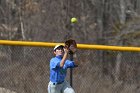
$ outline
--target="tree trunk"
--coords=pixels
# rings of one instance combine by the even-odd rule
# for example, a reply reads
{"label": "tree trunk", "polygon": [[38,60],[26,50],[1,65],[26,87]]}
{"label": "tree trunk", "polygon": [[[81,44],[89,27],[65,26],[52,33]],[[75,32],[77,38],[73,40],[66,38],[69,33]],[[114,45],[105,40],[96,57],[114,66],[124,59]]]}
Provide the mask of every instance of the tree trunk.
{"label": "tree trunk", "polygon": [[126,7],[125,6],[125,1],[124,0],[120,0],[120,22],[121,24],[125,24],[126,15],[125,12],[126,8],[125,10]]}

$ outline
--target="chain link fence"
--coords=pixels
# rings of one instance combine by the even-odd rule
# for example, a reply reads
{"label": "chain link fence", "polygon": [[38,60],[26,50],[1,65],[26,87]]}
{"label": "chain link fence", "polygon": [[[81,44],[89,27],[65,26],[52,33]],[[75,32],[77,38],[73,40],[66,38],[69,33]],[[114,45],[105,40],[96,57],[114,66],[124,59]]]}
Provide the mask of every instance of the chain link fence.
{"label": "chain link fence", "polygon": [[[76,68],[74,68],[73,73],[73,88],[75,89],[76,93],[140,93],[140,77],[139,79],[140,73],[140,53],[138,52],[128,52],[100,50],[92,50],[78,49],[77,54],[80,65]],[[53,53],[53,48],[43,47],[37,47],[9,46],[5,46],[1,45],[0,48],[0,92],[3,93],[47,93],[47,88],[49,80],[49,64],[50,58],[54,56]],[[67,79],[69,82],[69,70],[68,73]]]}

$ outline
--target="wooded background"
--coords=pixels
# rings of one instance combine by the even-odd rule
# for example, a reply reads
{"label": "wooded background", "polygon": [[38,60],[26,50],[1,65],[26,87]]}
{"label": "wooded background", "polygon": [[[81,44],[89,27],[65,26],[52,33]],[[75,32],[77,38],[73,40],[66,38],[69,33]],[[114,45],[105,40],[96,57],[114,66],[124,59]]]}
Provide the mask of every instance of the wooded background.
{"label": "wooded background", "polygon": [[[66,40],[71,38],[76,40],[77,43],[94,44],[108,45],[129,46],[140,46],[140,0],[0,0],[0,39],[5,40],[22,40],[29,41],[52,42],[65,42]],[[79,58],[80,66],[74,72],[74,86],[76,93],[140,93],[140,86],[139,81],[140,71],[139,66],[140,68],[140,53],[134,52],[119,52],[113,51],[91,50],[81,50],[79,49],[77,53]],[[51,48],[20,47],[18,46],[4,46],[0,45],[0,58],[1,62],[0,65],[1,69],[0,74],[1,77],[0,84],[2,91],[8,91],[7,89],[14,91],[17,93],[47,93],[47,85],[49,81],[49,59],[53,56]],[[78,23],[74,24],[70,23],[70,19],[75,16],[78,20]],[[6,93],[12,93],[11,91]],[[2,89],[5,88],[6,90]]]}

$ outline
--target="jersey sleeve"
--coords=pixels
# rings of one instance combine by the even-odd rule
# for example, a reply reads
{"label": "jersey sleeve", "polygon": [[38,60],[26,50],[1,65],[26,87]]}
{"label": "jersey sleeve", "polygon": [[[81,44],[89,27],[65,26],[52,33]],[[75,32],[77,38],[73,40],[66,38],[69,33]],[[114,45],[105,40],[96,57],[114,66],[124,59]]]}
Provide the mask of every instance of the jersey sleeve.
{"label": "jersey sleeve", "polygon": [[56,67],[60,67],[60,61],[55,59],[51,59],[50,63],[50,67],[51,69],[55,69]]}
{"label": "jersey sleeve", "polygon": [[66,60],[66,68],[72,68],[77,67],[74,62],[75,61]]}

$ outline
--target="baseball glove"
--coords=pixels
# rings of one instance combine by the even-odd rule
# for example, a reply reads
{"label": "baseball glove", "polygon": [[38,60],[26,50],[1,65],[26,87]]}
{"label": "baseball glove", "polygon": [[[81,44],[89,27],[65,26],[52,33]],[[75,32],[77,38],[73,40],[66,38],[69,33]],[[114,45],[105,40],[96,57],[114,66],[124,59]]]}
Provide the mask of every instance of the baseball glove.
{"label": "baseball glove", "polygon": [[68,48],[70,52],[71,53],[75,53],[77,49],[77,45],[75,40],[70,39],[66,41],[65,44],[65,48]]}

